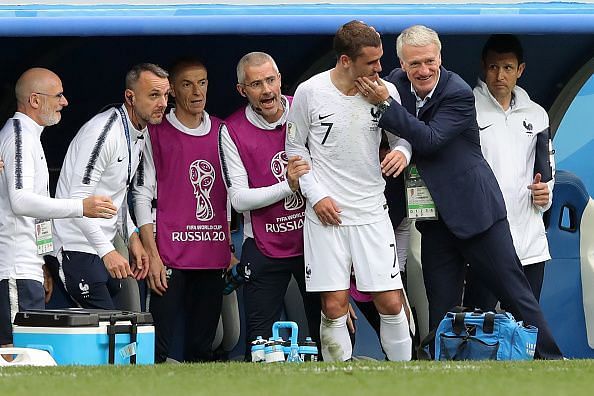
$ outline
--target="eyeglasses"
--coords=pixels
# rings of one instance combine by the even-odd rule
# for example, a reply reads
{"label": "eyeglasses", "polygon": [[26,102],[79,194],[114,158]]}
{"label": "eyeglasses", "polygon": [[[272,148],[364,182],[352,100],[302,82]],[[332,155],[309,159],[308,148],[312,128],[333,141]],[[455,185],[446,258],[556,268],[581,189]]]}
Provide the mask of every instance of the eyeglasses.
{"label": "eyeglasses", "polygon": [[272,76],[268,77],[263,80],[256,80],[250,83],[240,84],[246,87],[249,87],[256,90],[263,88],[265,82],[268,86],[274,85],[278,79],[279,78],[278,74],[277,76]]}
{"label": "eyeglasses", "polygon": [[32,92],[35,94],[52,97],[57,99],[60,100],[63,98],[64,98],[64,94],[62,92],[55,94],[50,94],[38,92]]}

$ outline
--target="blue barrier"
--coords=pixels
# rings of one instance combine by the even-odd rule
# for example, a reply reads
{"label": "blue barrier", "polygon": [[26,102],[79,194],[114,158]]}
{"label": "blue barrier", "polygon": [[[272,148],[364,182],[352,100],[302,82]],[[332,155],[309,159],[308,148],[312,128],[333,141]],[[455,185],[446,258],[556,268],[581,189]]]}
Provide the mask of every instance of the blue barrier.
{"label": "blue barrier", "polygon": [[383,33],[398,33],[404,28],[414,24],[426,24],[444,34],[459,33],[470,34],[506,32],[528,34],[551,33],[594,33],[594,5],[581,3],[520,3],[514,4],[343,4],[245,5],[184,4],[138,5],[129,4],[121,5],[108,4],[86,5],[36,5],[0,6],[0,36],[28,37],[45,36],[177,35],[219,34],[334,34],[337,27],[352,19],[363,19]]}

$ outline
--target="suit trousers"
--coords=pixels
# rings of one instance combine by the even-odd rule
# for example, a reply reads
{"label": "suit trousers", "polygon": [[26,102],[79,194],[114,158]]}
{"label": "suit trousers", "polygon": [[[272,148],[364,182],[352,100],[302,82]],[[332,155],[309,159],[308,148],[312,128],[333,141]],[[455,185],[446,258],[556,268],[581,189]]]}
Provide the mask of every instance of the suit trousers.
{"label": "suit trousers", "polygon": [[[495,309],[498,301],[491,291],[484,286],[478,275],[473,272],[472,268],[468,267],[465,280],[464,297],[463,306],[471,308],[479,308],[486,311]],[[536,300],[539,302],[544,278],[545,262],[540,262],[523,266],[523,271],[530,285]],[[502,305],[500,309],[509,310],[509,307]]]}
{"label": "suit trousers", "polygon": [[417,222],[417,227],[422,235],[421,255],[424,280],[429,306],[429,330],[436,328],[443,317],[451,308],[462,303],[466,263],[470,264],[474,272],[488,289],[507,307],[517,320],[523,320],[525,324],[532,325],[538,328],[536,356],[543,359],[562,359],[562,354],[554,339],[522,268],[521,263],[516,254],[507,220],[505,218],[496,222],[487,230],[468,239],[461,239],[455,236],[441,220]]}

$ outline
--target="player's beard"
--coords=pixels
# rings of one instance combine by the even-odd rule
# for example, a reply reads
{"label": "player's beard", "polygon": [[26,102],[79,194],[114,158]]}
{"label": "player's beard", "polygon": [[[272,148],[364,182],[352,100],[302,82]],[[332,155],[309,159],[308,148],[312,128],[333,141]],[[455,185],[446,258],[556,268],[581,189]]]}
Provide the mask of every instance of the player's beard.
{"label": "player's beard", "polygon": [[61,114],[57,111],[52,109],[47,101],[43,101],[41,108],[41,113],[40,117],[43,124],[43,126],[50,126],[58,124],[61,118]]}
{"label": "player's beard", "polygon": [[159,124],[162,122],[164,114],[164,111],[155,111],[154,113],[153,111],[148,119],[148,123],[146,124],[155,125]]}
{"label": "player's beard", "polygon": [[[156,110],[149,112],[145,113],[133,107],[132,110],[138,120],[142,120],[145,126],[150,124],[151,125],[155,125],[161,123],[163,117],[164,111]],[[143,129],[143,125],[138,125],[139,129]]]}

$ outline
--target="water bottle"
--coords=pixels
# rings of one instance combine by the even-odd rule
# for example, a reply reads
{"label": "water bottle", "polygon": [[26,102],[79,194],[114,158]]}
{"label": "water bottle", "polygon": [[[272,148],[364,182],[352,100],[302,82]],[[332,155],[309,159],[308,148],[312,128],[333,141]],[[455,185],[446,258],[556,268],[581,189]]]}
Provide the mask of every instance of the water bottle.
{"label": "water bottle", "polygon": [[316,344],[310,337],[306,337],[306,340],[300,345],[299,350],[299,354],[302,361],[307,362],[318,362],[318,349]]}
{"label": "water bottle", "polygon": [[291,344],[288,355],[287,356],[287,362],[301,363],[303,361],[300,356],[299,351],[299,345],[295,343],[291,343]]}
{"label": "water bottle", "polygon": [[223,294],[227,295],[231,293],[235,290],[241,285],[249,280],[251,273],[249,265],[244,265],[240,262],[229,269],[224,273],[225,285],[223,290]]}
{"label": "water bottle", "polygon": [[[291,340],[289,339],[285,340],[283,340],[283,352],[285,356],[285,358],[289,356],[291,348]],[[281,339],[282,341],[282,338]]]}
{"label": "water bottle", "polygon": [[283,349],[282,340],[283,339],[275,340],[271,337],[265,346],[265,362],[267,363],[280,362],[284,362],[285,360]]}
{"label": "water bottle", "polygon": [[265,340],[260,336],[258,336],[257,339],[251,342],[251,352],[252,362],[261,362],[265,361],[265,348],[266,340]]}

